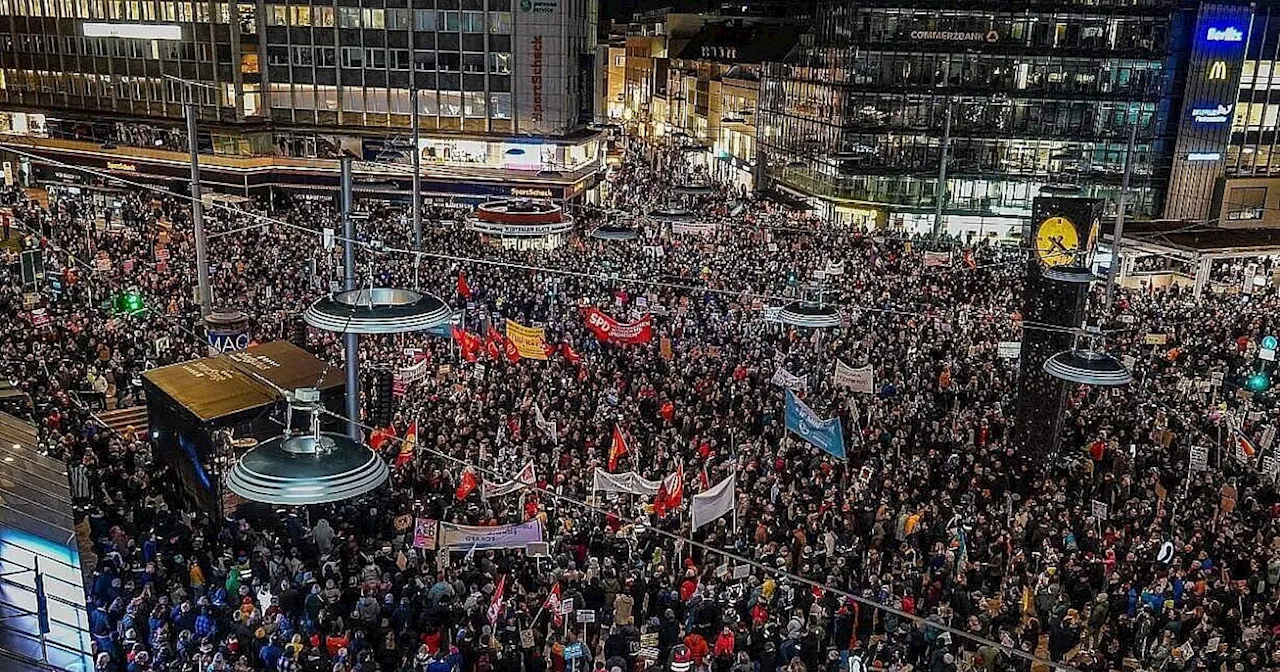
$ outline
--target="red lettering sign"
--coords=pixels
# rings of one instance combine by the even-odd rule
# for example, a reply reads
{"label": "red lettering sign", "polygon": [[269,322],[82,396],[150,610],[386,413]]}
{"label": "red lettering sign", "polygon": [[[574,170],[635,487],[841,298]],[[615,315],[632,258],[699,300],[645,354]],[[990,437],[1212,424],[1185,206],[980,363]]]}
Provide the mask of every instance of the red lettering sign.
{"label": "red lettering sign", "polygon": [[652,316],[647,314],[635,322],[629,323],[621,323],[596,308],[592,307],[585,309],[585,324],[600,341],[628,344],[648,343],[652,337]]}

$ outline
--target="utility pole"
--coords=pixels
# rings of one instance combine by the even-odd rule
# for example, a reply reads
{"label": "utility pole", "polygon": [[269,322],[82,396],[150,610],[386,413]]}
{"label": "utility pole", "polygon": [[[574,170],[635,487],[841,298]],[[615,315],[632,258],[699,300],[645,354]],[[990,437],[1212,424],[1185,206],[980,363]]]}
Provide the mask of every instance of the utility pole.
{"label": "utility pole", "polygon": [[1104,316],[1110,316],[1114,297],[1116,280],[1121,259],[1121,249],[1124,226],[1127,192],[1129,188],[1132,170],[1132,157],[1135,149],[1136,135],[1140,121],[1136,117],[1132,122],[1124,162],[1124,166],[1121,189],[1117,197],[1117,207],[1111,249],[1111,260],[1108,271],[1105,299]]}
{"label": "utility pole", "polygon": [[188,87],[188,101],[184,107],[191,167],[190,174],[190,192],[192,199],[192,213],[193,231],[196,253],[198,295],[202,319],[211,313],[212,298],[208,267],[207,244],[204,227],[202,193],[200,178],[196,117],[197,113],[193,93]]}
{"label": "utility pole", "polygon": [[[345,156],[340,160],[341,180],[341,197],[343,232],[343,256],[344,290],[349,291],[357,291],[354,242],[355,236],[355,223],[352,216],[353,202],[352,157]],[[348,434],[355,441],[360,441],[359,412],[360,388],[359,384],[358,351],[358,334],[349,332],[344,334],[344,349],[346,380],[346,411],[348,418]]]}
{"label": "utility pole", "polygon": [[[416,85],[416,62],[412,64],[415,69],[411,76],[414,84],[411,88],[412,108],[412,146],[413,158],[412,199],[413,237],[414,251],[422,252],[422,227],[421,212],[422,202],[420,179],[421,161],[420,142],[420,126],[418,98],[419,94]],[[418,263],[415,257],[415,268]]]}
{"label": "utility pole", "polygon": [[940,160],[938,172],[938,184],[935,196],[935,209],[932,236],[935,240],[940,238],[944,230],[943,221],[943,212],[946,195],[947,164],[952,120],[952,106],[950,96],[945,101],[944,131],[940,149]]}

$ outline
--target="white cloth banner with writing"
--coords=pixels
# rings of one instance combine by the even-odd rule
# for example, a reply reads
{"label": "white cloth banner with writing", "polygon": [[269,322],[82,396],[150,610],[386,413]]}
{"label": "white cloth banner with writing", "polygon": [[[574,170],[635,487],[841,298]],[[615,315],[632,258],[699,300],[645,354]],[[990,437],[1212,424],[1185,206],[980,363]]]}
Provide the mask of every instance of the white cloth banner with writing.
{"label": "white cloth banner with writing", "polygon": [[869,365],[857,368],[850,367],[837,359],[833,380],[834,385],[841,387],[850,387],[854,392],[872,393],[874,389],[874,368]]}
{"label": "white cloth banner with writing", "polygon": [[790,373],[784,368],[780,366],[773,376],[770,382],[775,385],[788,389],[797,390],[803,390],[807,389],[807,381],[803,378]]}
{"label": "white cloth banner with writing", "polygon": [[496,484],[486,480],[482,484],[481,491],[482,497],[486,498],[502,496],[518,490],[522,487],[535,484],[537,480],[533,461],[529,460],[513,480]]}
{"label": "white cloth banner with writing", "polygon": [[735,484],[735,477],[731,475],[707,490],[692,497],[692,530],[696,530],[732,511],[736,501]]}
{"label": "white cloth banner with writing", "polygon": [[556,422],[546,420],[539,406],[535,405],[533,407],[535,418],[535,423],[540,432],[548,436],[553,443],[558,443],[558,427]]}
{"label": "white cloth banner with writing", "polygon": [[650,481],[633,472],[611,473],[597,467],[594,473],[593,482],[593,491],[613,492],[651,496],[657,493],[660,483],[659,481]]}

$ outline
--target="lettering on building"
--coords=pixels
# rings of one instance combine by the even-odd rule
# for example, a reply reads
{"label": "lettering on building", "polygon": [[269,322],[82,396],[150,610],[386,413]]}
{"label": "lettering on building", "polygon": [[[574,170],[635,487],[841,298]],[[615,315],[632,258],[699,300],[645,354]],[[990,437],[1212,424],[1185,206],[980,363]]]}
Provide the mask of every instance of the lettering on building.
{"label": "lettering on building", "polygon": [[984,32],[980,31],[913,31],[909,34],[912,40],[933,41],[952,41],[961,42],[965,41],[974,42],[984,41],[989,43],[999,41],[999,33],[995,29]]}
{"label": "lettering on building", "polygon": [[1217,60],[1212,63],[1209,69],[1207,80],[1225,80],[1227,77],[1227,66],[1225,61],[1221,60]]}
{"label": "lettering on building", "polygon": [[136,165],[130,163],[115,161],[109,161],[106,165],[107,169],[129,172],[136,172],[137,168]]}
{"label": "lettering on building", "polygon": [[701,48],[701,56],[704,58],[716,58],[728,60],[736,60],[737,56],[736,47],[703,45]]}
{"label": "lettering on building", "polygon": [[537,123],[543,121],[543,38],[535,35],[532,39],[531,81],[532,103],[530,113],[531,122]]}
{"label": "lettering on building", "polygon": [[1201,123],[1227,123],[1230,119],[1234,104],[1230,105],[1220,105],[1210,108],[1192,108],[1191,115],[1194,121]]}
{"label": "lettering on building", "polygon": [[1206,35],[1206,41],[1217,42],[1242,42],[1244,38],[1243,32],[1235,27],[1230,27],[1220,28],[1208,27]]}

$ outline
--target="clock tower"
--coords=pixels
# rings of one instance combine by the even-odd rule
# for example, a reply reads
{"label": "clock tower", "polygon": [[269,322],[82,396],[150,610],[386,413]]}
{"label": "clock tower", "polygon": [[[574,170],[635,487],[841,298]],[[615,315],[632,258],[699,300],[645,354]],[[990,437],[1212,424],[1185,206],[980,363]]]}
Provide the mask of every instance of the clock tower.
{"label": "clock tower", "polygon": [[1062,266],[1092,267],[1104,202],[1097,199],[1040,196],[1033,201],[1031,220],[1024,225],[1023,238],[1027,247],[1026,275],[1021,313],[1025,324],[1061,327],[1062,331],[1024,326],[1018,381],[1018,404],[1013,435],[1014,447],[1024,465],[1028,461],[1052,457],[1058,451],[1066,383],[1046,374],[1042,368],[1046,358],[1073,346],[1074,338],[1067,330],[1082,327],[1089,284],[1049,280],[1043,275],[1047,269]]}

